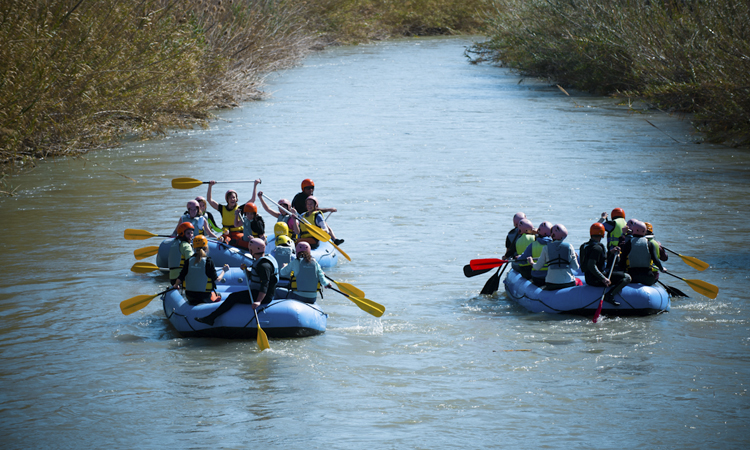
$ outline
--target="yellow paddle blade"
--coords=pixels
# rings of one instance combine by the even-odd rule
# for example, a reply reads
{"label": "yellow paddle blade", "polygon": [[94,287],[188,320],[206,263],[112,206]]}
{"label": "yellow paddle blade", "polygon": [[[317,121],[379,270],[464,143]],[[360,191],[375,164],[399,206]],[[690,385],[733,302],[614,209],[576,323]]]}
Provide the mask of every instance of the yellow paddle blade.
{"label": "yellow paddle blade", "polygon": [[709,268],[709,264],[698,259],[694,257],[686,256],[678,254],[685,263],[690,266],[698,270],[699,271],[703,271]]}
{"label": "yellow paddle blade", "polygon": [[701,294],[711,299],[715,299],[717,296],[719,291],[718,287],[714,285],[701,280],[695,279],[683,279],[692,289]]}
{"label": "yellow paddle blade", "polygon": [[131,267],[131,271],[137,273],[146,273],[154,271],[159,270],[159,267],[154,264],[146,262],[137,262]]}
{"label": "yellow paddle blade", "polygon": [[342,250],[342,249],[332,242],[331,243],[337,251],[338,251],[349,261],[351,261],[351,259],[347,253]]}
{"label": "yellow paddle blade", "polygon": [[124,315],[129,315],[143,308],[149,304],[156,297],[162,293],[152,295],[141,295],[122,301],[120,305],[121,310]]}
{"label": "yellow paddle blade", "polygon": [[313,237],[318,240],[322,242],[327,242],[331,239],[330,235],[319,227],[312,224],[306,223],[304,225]]}
{"label": "yellow paddle blade", "polygon": [[185,177],[181,178],[177,178],[173,179],[171,183],[173,188],[180,189],[191,189],[199,186],[203,184],[203,182],[199,180],[192,178]]}
{"label": "yellow paddle blade", "polygon": [[346,294],[356,297],[363,298],[365,297],[365,292],[360,289],[350,284],[336,281],[333,281],[339,289]]}
{"label": "yellow paddle blade", "polygon": [[153,256],[157,254],[159,250],[159,246],[151,246],[142,248],[134,250],[134,257],[138,260],[144,259],[148,257]]}
{"label": "yellow paddle blade", "polygon": [[258,323],[258,327],[257,343],[259,350],[262,351],[268,349],[270,349],[270,345],[266,334],[262,329]]}
{"label": "yellow paddle blade", "polygon": [[135,229],[126,229],[124,232],[124,238],[127,240],[142,240],[158,236],[156,234],[149,232],[145,230]]}
{"label": "yellow paddle blade", "polygon": [[376,317],[380,317],[384,314],[385,308],[384,306],[372,301],[368,299],[351,296],[347,295],[348,298],[353,302],[361,309],[366,312]]}

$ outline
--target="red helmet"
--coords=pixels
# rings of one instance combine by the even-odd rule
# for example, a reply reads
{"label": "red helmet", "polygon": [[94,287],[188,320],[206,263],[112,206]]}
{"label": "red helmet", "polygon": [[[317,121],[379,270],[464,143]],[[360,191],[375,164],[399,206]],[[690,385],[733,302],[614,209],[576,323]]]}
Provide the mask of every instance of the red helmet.
{"label": "red helmet", "polygon": [[552,226],[551,222],[545,221],[538,226],[537,233],[539,237],[549,237],[551,234],[551,230]]}
{"label": "red helmet", "polygon": [[183,222],[178,225],[177,229],[177,233],[179,236],[183,236],[185,232],[185,231],[189,229],[194,230],[194,226],[189,222]]}
{"label": "red helmet", "polygon": [[297,254],[304,252],[310,253],[311,252],[311,248],[310,244],[304,241],[301,241],[296,244],[295,250]]}
{"label": "red helmet", "polygon": [[251,253],[251,254],[255,255],[257,253],[263,253],[265,252],[265,248],[266,246],[262,239],[254,238],[249,241],[248,247]]}
{"label": "red helmet", "polygon": [[522,219],[526,218],[526,216],[523,212],[519,212],[515,214],[513,218],[513,223],[516,228]]}
{"label": "red helmet", "polygon": [[307,187],[313,187],[315,186],[313,180],[309,179],[304,179],[301,184],[302,191],[303,190]]}
{"label": "red helmet", "polygon": [[564,225],[561,224],[557,224],[552,227],[551,232],[551,236],[553,240],[557,241],[559,240],[563,240],[568,236],[568,232]]}
{"label": "red helmet", "polygon": [[254,203],[250,202],[247,202],[243,207],[243,212],[247,214],[248,213],[252,212],[257,214],[257,207]]}
{"label": "red helmet", "polygon": [[625,216],[626,218],[624,210],[621,208],[614,208],[611,213],[611,217],[612,219],[619,218],[623,218],[624,220]]}
{"label": "red helmet", "polygon": [[651,223],[647,222],[645,222],[645,225],[649,234],[653,234],[653,227]]}
{"label": "red helmet", "polygon": [[593,224],[592,224],[590,228],[590,236],[598,236],[602,237],[605,236],[606,232],[605,228],[603,224],[598,222]]}
{"label": "red helmet", "polygon": [[525,219],[520,220],[517,226],[521,234],[528,234],[532,232],[533,232],[533,226],[532,222],[528,219],[523,218]]}

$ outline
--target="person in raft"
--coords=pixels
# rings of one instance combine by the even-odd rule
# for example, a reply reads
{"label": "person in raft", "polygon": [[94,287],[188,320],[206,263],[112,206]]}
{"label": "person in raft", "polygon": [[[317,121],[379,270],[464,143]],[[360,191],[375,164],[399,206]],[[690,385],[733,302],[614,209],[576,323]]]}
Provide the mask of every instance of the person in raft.
{"label": "person in raft", "polygon": [[317,261],[312,257],[310,245],[306,242],[299,242],[296,246],[296,258],[287,265],[282,268],[279,273],[280,277],[287,278],[291,276],[291,284],[292,292],[289,298],[296,299],[306,303],[315,303],[318,289],[322,286],[332,289],[332,284],[326,280],[325,275]]}
{"label": "person in raft", "polygon": [[[212,179],[208,184],[207,199],[208,203],[216,210],[220,212],[224,235],[223,240],[231,245],[234,245],[242,242],[243,230],[241,226],[235,226],[234,222],[236,209],[239,207],[238,203],[238,195],[236,191],[229,189],[225,194],[226,205],[219,204],[212,199],[212,186],[217,183]],[[261,179],[256,179],[254,183],[253,193],[250,202],[254,202],[256,198],[256,193],[257,185],[261,183]]]}
{"label": "person in raft", "polygon": [[257,206],[251,202],[247,202],[242,209],[244,215],[240,213],[240,208],[235,209],[235,226],[242,226],[243,230],[243,242],[239,245],[246,249],[249,241],[254,238],[258,238],[266,242],[265,225],[263,218],[257,213]]}
{"label": "person in raft", "polygon": [[606,212],[603,212],[598,222],[603,224],[607,233],[607,248],[610,249],[619,245],[620,238],[625,234],[627,223],[625,219],[625,211],[621,208],[614,208],[611,213],[611,220],[609,220]]}
{"label": "person in raft", "polygon": [[[647,230],[646,238],[653,243],[657,250],[657,254],[660,260],[664,262],[668,261],[668,255],[664,249],[659,242],[655,240],[654,236],[653,227],[649,222],[643,222],[646,226]],[[654,273],[656,279],[658,282],[659,276],[658,268],[654,265],[652,265],[652,270]]]}
{"label": "person in raft", "polygon": [[174,285],[176,280],[183,268],[185,263],[194,253],[191,243],[194,236],[194,226],[189,222],[184,222],[177,226],[177,237],[172,241],[168,256],[168,261],[170,284]]}
{"label": "person in raft", "polygon": [[278,200],[279,209],[278,212],[271,209],[266,203],[263,197],[263,193],[262,191],[258,193],[262,205],[265,210],[277,220],[277,223],[284,223],[293,234],[287,234],[293,239],[299,236],[299,227],[296,218],[292,215],[288,214],[283,209],[293,213],[297,212],[297,210],[291,206],[290,202],[286,199],[282,199]]}
{"label": "person in raft", "polygon": [[528,219],[525,218],[520,220],[517,227],[520,234],[516,240],[516,247],[515,251],[517,255],[521,255],[512,264],[512,268],[521,274],[525,279],[531,279],[532,264],[522,257],[527,248],[531,246],[535,240],[535,231],[532,222]]}
{"label": "person in raft", "polygon": [[[309,196],[306,201],[307,212],[302,217],[308,222],[316,226],[331,236],[333,242],[337,245],[344,241],[336,238],[331,229],[327,224],[323,216],[323,212],[319,209],[317,197]],[[316,249],[320,242],[309,232],[309,226],[301,221],[300,224],[300,234],[298,242],[303,241],[309,243],[312,249]]]}
{"label": "person in raft", "polygon": [[203,196],[199,196],[195,198],[199,205],[201,215],[206,218],[211,229],[216,233],[221,233],[222,229],[216,222],[211,212],[207,211],[208,204],[206,200]]}
{"label": "person in raft", "polygon": [[506,237],[505,243],[506,251],[505,256],[504,254],[503,259],[509,259],[514,257],[518,255],[516,252],[516,240],[520,237],[520,233],[518,227],[520,221],[526,218],[526,216],[523,212],[519,212],[514,215],[513,220],[514,228],[509,231]]}
{"label": "person in raft", "polygon": [[[551,235],[551,229],[553,225],[549,221],[544,221],[538,226],[536,237],[533,243],[527,247],[523,254],[517,259],[527,261],[529,256],[537,260],[541,255],[542,250],[548,243],[552,242]],[[528,269],[532,283],[537,286],[541,287],[544,286],[547,269],[543,267],[539,270],[533,270],[532,265],[528,264]],[[524,272],[520,272],[525,278],[529,279]]]}
{"label": "person in raft", "polygon": [[647,230],[645,223],[635,220],[632,225],[632,239],[624,244],[622,248],[622,256],[626,261],[628,274],[631,276],[633,283],[640,283],[647,286],[651,286],[656,283],[657,279],[651,265],[656,266],[659,271],[665,271],[658,256],[658,251],[653,241],[650,241],[645,237]]}
{"label": "person in raft", "polygon": [[186,298],[189,304],[194,305],[213,302],[212,295],[216,287],[216,281],[222,280],[224,275],[229,269],[229,265],[224,265],[221,274],[217,275],[213,262],[208,255],[208,242],[206,236],[194,236],[193,243],[193,247],[195,252],[186,262],[172,286],[176,289],[184,284]]}
{"label": "person in raft", "polygon": [[182,215],[175,229],[172,234],[172,236],[176,236],[178,232],[177,228],[184,222],[188,222],[192,224],[196,233],[199,235],[205,235],[213,238],[217,237],[211,229],[205,217],[200,212],[200,204],[195,200],[191,200],[187,202],[187,213]]}
{"label": "person in raft", "polygon": [[277,261],[280,267],[290,262],[294,253],[294,244],[289,234],[289,230],[285,222],[277,222],[274,226],[275,246],[271,254]]}
{"label": "person in raft", "polygon": [[[557,224],[552,227],[551,232],[552,242],[545,246],[537,262],[533,264],[533,270],[540,270],[547,267],[547,273],[545,279],[545,290],[556,290],[574,286],[579,284],[578,279],[574,276],[579,267],[579,263],[574,249],[572,245],[563,241],[568,235],[567,229],[561,224]],[[533,262],[533,258],[529,257],[529,262]]]}
{"label": "person in raft", "polygon": [[[309,179],[304,179],[301,184],[302,192],[296,194],[292,201],[292,207],[301,214],[304,214],[307,210],[307,199],[313,195],[315,187],[313,180]],[[338,212],[336,208],[319,208],[319,211],[326,213]],[[328,233],[332,236],[334,244],[339,245],[344,244],[344,239],[338,239],[334,237],[332,233]],[[316,246],[312,247],[316,249]]]}
{"label": "person in raft", "polygon": [[250,291],[245,290],[232,293],[209,315],[194,319],[198,322],[212,326],[217,318],[228,311],[236,304],[251,304],[253,309],[257,309],[262,304],[269,304],[273,299],[278,279],[278,266],[274,258],[269,255],[265,254],[265,244],[261,239],[253,238],[249,243],[248,247],[254,261],[250,271],[246,265],[242,263],[241,268],[248,278]]}
{"label": "person in raft", "polygon": [[605,236],[606,232],[603,223],[596,222],[590,228],[590,240],[580,247],[581,263],[581,268],[584,273],[586,284],[590,286],[601,287],[609,287],[615,285],[604,295],[604,300],[616,306],[621,304],[614,299],[616,295],[621,292],[624,287],[631,282],[631,277],[626,273],[619,271],[613,271],[608,279],[604,273],[608,273],[610,268],[615,264],[615,257],[620,251],[620,247],[614,247],[607,251],[601,241]]}

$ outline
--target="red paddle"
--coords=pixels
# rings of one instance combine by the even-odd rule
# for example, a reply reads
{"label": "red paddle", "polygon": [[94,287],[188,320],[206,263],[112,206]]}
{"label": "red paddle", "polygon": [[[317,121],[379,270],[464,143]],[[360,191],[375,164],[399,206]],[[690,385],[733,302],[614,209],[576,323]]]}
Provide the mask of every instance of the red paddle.
{"label": "red paddle", "polygon": [[488,258],[484,259],[475,259],[470,261],[470,268],[475,271],[480,270],[490,269],[500,266],[510,261],[494,258]]}

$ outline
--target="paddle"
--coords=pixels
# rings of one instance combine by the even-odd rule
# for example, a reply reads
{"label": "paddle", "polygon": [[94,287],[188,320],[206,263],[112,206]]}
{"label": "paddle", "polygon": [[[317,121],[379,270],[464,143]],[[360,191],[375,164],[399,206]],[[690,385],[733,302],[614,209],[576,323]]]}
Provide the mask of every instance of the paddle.
{"label": "paddle", "polygon": [[339,293],[347,297],[361,309],[366,312],[376,317],[381,317],[385,311],[385,307],[375,302],[368,299],[350,295],[335,288],[329,288],[334,291]]}
{"label": "paddle", "polygon": [[463,270],[464,274],[467,278],[476,276],[490,271],[492,268],[485,269],[479,270],[472,270],[470,264],[468,264],[463,267]]}
{"label": "paddle", "polygon": [[673,274],[667,271],[662,272],[665,273],[676,278],[680,279],[688,284],[692,289],[700,294],[705,296],[711,299],[715,299],[718,295],[719,289],[718,287],[714,285],[701,280],[695,279],[686,279]]}
{"label": "paddle", "polygon": [[154,264],[146,262],[137,262],[131,267],[130,271],[137,273],[148,273],[153,271],[160,270],[160,268]]}
{"label": "paddle", "polygon": [[167,238],[173,236],[163,235],[159,235],[149,232],[145,230],[137,229],[126,229],[124,232],[124,238],[127,240],[143,240],[154,237],[163,237]]}
{"label": "paddle", "polygon": [[121,312],[125,315],[129,315],[143,308],[149,304],[152,300],[158,296],[163,294],[173,289],[172,287],[154,295],[141,295],[133,297],[124,301],[120,303]]}
{"label": "paddle", "polygon": [[487,295],[492,295],[498,290],[500,278],[505,270],[508,266],[508,264],[503,264],[494,275],[490,277],[480,292],[480,294]]}
{"label": "paddle", "polygon": [[[253,308],[255,315],[257,327],[257,335],[256,339],[258,347],[261,352],[266,349],[270,349],[270,345],[266,333],[262,329],[259,320],[256,308]],[[251,290],[249,284],[249,277],[245,276],[246,285],[248,289],[248,294],[250,298],[251,302],[255,303],[254,302]]]}
{"label": "paddle", "polygon": [[150,246],[134,250],[134,255],[137,260],[145,259],[146,258],[158,254],[159,248],[158,246]]}
{"label": "paddle", "polygon": [[[290,215],[294,215],[298,220],[306,225],[311,235],[316,239],[323,242],[328,242],[332,239],[330,235],[319,227],[312,224],[298,213],[294,213],[281,206],[266,195],[262,196],[271,202],[283,211]],[[330,242],[338,252],[339,251],[348,261],[351,261],[350,256],[334,243]]]}
{"label": "paddle", "polygon": [[[203,181],[193,178],[184,177],[180,178],[176,178],[172,180],[172,187],[178,189],[191,189],[199,186],[203,184],[208,184],[208,181]],[[237,180],[233,181],[216,181],[216,183],[240,183],[255,182],[255,180]]]}
{"label": "paddle", "polygon": [[470,268],[473,270],[477,270],[490,269],[501,266],[508,262],[508,260],[504,260],[495,258],[488,258],[484,259],[475,259],[470,261]]}
{"label": "paddle", "polygon": [[331,278],[327,275],[324,276],[328,279],[333,282],[345,293],[351,295],[355,297],[364,298],[366,294],[362,290],[350,284],[337,281]]}
{"label": "paddle", "polygon": [[686,264],[698,270],[699,271],[703,271],[709,268],[709,264],[698,259],[694,257],[686,256],[680,254],[667,248],[662,245],[661,248],[680,257]]}
{"label": "paddle", "polygon": [[[607,286],[605,286],[604,290],[597,309],[594,315],[593,319],[593,323],[597,323],[597,321],[601,313],[604,299],[606,295]],[[617,261],[619,258],[619,254],[616,254],[612,263],[612,264],[608,278],[611,279],[612,274]]]}
{"label": "paddle", "polygon": [[660,281],[657,280],[657,283],[664,287],[667,292],[671,297],[680,298],[680,297],[689,298],[689,296],[680,290],[674,287],[666,285]]}

